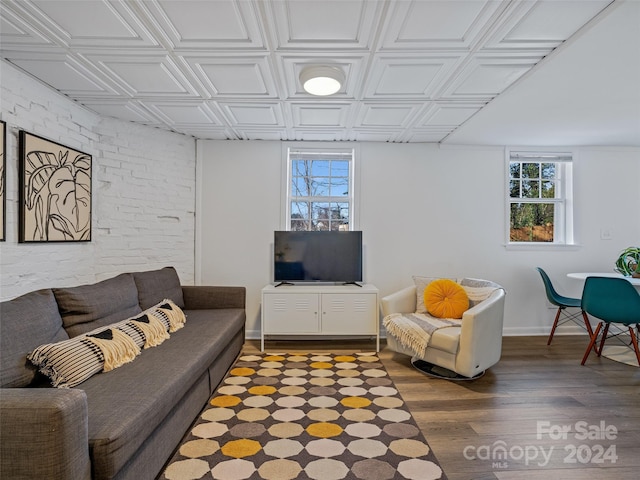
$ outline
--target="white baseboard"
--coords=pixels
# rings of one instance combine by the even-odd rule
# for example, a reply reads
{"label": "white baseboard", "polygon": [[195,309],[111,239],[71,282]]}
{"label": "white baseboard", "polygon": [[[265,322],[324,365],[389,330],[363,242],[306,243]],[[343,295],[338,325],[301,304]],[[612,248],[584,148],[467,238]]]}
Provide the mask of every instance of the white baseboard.
{"label": "white baseboard", "polygon": [[[548,336],[550,332],[550,327],[505,327],[503,331],[503,336]],[[554,335],[554,336],[571,335],[587,335],[587,331],[575,325],[559,326]],[[261,334],[260,330],[247,330],[245,336],[246,339],[251,340],[258,340],[261,338]],[[383,328],[380,333],[380,338],[382,339],[386,338],[386,333]],[[313,338],[311,335],[305,338]],[[321,337],[325,339],[330,337]]]}

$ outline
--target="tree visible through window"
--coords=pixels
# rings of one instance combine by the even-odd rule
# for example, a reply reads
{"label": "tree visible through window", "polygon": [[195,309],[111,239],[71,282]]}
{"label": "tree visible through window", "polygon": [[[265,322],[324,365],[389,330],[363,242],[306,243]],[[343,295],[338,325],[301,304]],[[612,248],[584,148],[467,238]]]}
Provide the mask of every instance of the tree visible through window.
{"label": "tree visible through window", "polygon": [[510,152],[509,161],[508,195],[509,217],[509,242],[572,243],[571,178],[571,154],[519,152]]}
{"label": "tree visible through window", "polygon": [[293,150],[289,149],[288,200],[288,221],[289,229],[294,231],[309,230],[349,230],[353,213],[352,191],[353,187],[353,151],[324,152],[309,150]]}

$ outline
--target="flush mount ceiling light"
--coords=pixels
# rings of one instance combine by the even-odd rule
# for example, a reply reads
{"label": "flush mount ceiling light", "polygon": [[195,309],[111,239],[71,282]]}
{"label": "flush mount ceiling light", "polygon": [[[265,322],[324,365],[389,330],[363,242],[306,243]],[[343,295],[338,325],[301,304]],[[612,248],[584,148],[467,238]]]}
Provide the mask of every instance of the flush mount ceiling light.
{"label": "flush mount ceiling light", "polygon": [[302,85],[305,91],[310,94],[320,96],[325,96],[334,94],[340,90],[345,80],[344,73],[339,68],[330,66],[309,66],[302,69],[299,78]]}

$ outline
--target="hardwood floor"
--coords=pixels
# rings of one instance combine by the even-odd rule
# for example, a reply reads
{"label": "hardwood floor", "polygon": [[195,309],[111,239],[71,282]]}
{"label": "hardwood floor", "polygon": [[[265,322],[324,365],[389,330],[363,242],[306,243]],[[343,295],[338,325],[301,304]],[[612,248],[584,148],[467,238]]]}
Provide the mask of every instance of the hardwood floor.
{"label": "hardwood floor", "polygon": [[[413,368],[408,357],[381,347],[380,357],[450,480],[520,480],[593,480],[634,480],[640,477],[640,369],[591,355],[584,366],[579,365],[588,341],[586,336],[555,336],[551,346],[546,346],[546,337],[504,337],[502,360],[477,381],[454,382],[428,377]],[[339,353],[370,351],[375,348],[371,341],[350,340],[312,341],[272,341],[266,344],[267,351],[311,351]],[[258,341],[246,341],[245,352],[258,352],[260,347]]]}

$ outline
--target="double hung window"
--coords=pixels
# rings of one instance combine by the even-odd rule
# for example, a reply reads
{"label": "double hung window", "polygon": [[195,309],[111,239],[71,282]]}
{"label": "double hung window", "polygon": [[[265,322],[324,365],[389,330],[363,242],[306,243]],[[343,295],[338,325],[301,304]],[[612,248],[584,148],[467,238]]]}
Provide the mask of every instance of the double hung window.
{"label": "double hung window", "polygon": [[507,194],[508,234],[508,243],[515,244],[537,243],[542,244],[574,244],[573,228],[572,167],[573,157],[572,153],[562,152],[509,151],[507,155],[508,159]]}
{"label": "double hung window", "polygon": [[354,184],[354,149],[301,149],[289,148],[287,152],[287,189],[286,212],[286,228],[294,231],[331,230],[329,231],[353,230],[354,206],[353,196]]}

